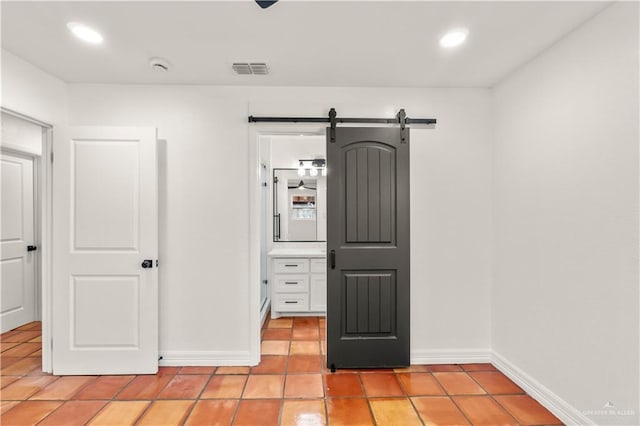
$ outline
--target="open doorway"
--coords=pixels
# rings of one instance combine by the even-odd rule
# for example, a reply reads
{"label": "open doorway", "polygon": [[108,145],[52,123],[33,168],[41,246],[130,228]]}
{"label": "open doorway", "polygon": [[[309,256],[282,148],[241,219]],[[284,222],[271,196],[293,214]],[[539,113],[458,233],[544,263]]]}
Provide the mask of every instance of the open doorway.
{"label": "open doorway", "polygon": [[[41,367],[42,371],[50,371],[50,356],[49,347],[41,342],[49,342],[48,317],[49,310],[46,288],[49,266],[48,258],[49,206],[48,175],[51,163],[43,160],[49,156],[51,129],[49,124],[2,107],[0,157],[2,220],[0,231],[1,275],[0,330],[3,334],[3,342],[8,342],[14,352],[29,356],[42,361]],[[11,356],[11,352],[2,356]]]}

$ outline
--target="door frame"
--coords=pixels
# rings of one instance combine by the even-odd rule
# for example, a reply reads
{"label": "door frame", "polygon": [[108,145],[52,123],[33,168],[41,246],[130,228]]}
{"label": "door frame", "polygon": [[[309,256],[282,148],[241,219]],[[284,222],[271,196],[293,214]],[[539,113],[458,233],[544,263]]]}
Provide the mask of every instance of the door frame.
{"label": "door frame", "polygon": [[249,164],[249,254],[249,302],[250,336],[249,356],[251,364],[256,365],[260,362],[261,353],[260,344],[261,316],[260,311],[260,252],[261,202],[260,171],[261,163],[260,148],[264,138],[278,135],[291,136],[325,136],[326,123],[314,124],[295,123],[291,124],[283,124],[255,123],[249,126],[249,150],[248,154]]}
{"label": "door frame", "polygon": [[51,305],[52,261],[51,238],[52,228],[51,224],[52,218],[52,157],[53,125],[28,115],[4,107],[0,107],[1,112],[37,125],[42,128],[42,151],[40,156],[14,147],[2,147],[4,152],[17,154],[34,158],[34,204],[35,212],[34,241],[38,248],[36,252],[35,280],[36,318],[42,322],[42,371],[52,373],[51,340]]}

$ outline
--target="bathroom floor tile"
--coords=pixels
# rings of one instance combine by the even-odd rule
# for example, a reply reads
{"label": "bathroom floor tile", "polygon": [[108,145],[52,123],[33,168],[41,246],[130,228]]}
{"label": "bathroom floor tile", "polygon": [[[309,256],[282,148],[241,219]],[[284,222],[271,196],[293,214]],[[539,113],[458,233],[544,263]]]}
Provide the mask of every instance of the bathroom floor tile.
{"label": "bathroom floor tile", "polygon": [[462,364],[460,365],[464,371],[497,371],[497,370],[492,364],[488,363],[474,363],[470,364]]}
{"label": "bathroom floor tile", "polygon": [[230,425],[238,404],[238,400],[202,400],[197,401],[186,422],[185,425],[190,426],[226,426]]}
{"label": "bathroom floor tile", "polygon": [[325,388],[327,397],[359,397],[364,396],[364,393],[359,374],[327,374],[325,377]]}
{"label": "bathroom floor tile", "polygon": [[527,395],[508,396],[496,396],[495,398],[498,402],[504,408],[522,425],[537,425],[541,424],[550,425],[559,425],[563,423],[539,403]]}
{"label": "bathroom floor tile", "polygon": [[297,327],[294,326],[292,334],[292,340],[319,340],[319,328]]}
{"label": "bathroom floor tile", "polygon": [[90,422],[89,424],[95,426],[112,426],[117,425],[122,426],[129,425],[133,425],[150,404],[150,401],[112,401],[107,404]]}
{"label": "bathroom floor tile", "polygon": [[254,375],[250,376],[245,387],[243,398],[251,399],[260,398],[283,398],[284,375]]}
{"label": "bathroom floor tile", "polygon": [[477,372],[472,372],[468,373],[471,377],[483,387],[488,394],[524,394],[523,390],[503,374],[497,371],[479,371]]}
{"label": "bathroom floor tile", "polygon": [[17,360],[16,362],[10,363],[3,361],[2,366],[2,370],[0,370],[0,374],[5,375],[24,375],[28,374],[37,369],[41,371],[41,359],[33,357],[26,357]]}
{"label": "bathroom floor tile", "polygon": [[320,426],[326,424],[326,419],[325,406],[322,400],[285,400],[282,407],[282,411],[281,426],[295,426],[299,425],[312,426]]}
{"label": "bathroom floor tile", "polygon": [[367,396],[370,397],[395,396],[403,396],[404,393],[394,373],[367,373],[360,375]]}
{"label": "bathroom floor tile", "polygon": [[318,329],[319,327],[319,322],[317,317],[295,317],[293,323],[293,327],[296,328],[313,328]]}
{"label": "bathroom floor tile", "polygon": [[142,376],[138,376],[129,383],[115,398],[118,400],[148,400],[155,399],[162,390],[169,382],[173,376],[169,375],[164,376],[152,375],[144,375]]}
{"label": "bathroom floor tile", "polygon": [[60,401],[24,401],[16,405],[5,413],[3,415],[1,420],[2,426],[17,426],[34,425],[58,408],[63,403]]}
{"label": "bathroom floor tile", "polygon": [[322,374],[296,374],[286,376],[284,395],[285,398],[322,398],[324,395],[322,379]]}
{"label": "bathroom floor tile", "polygon": [[4,400],[0,401],[0,415],[3,414],[10,409],[14,407],[21,402],[19,401],[9,401]]}
{"label": "bathroom floor tile", "polygon": [[32,400],[68,400],[80,390],[89,383],[97,379],[93,376],[62,376],[29,398]]}
{"label": "bathroom floor tile", "polygon": [[291,355],[320,355],[320,347],[318,341],[291,341],[290,352]]}
{"label": "bathroom floor tile", "polygon": [[157,399],[196,399],[206,384],[210,377],[206,375],[175,375],[163,390],[158,395]]}
{"label": "bathroom floor tile", "polygon": [[209,382],[200,396],[201,399],[226,398],[226,399],[239,398],[241,397],[247,379],[247,375],[214,375]]}
{"label": "bathroom floor tile", "polygon": [[181,367],[177,374],[194,374],[209,375],[213,374],[216,370],[216,367],[194,366],[189,366],[187,367]]}
{"label": "bathroom floor tile", "polygon": [[292,335],[292,328],[269,328],[265,329],[261,340],[290,340]]}
{"label": "bathroom floor tile", "polygon": [[328,422],[332,426],[352,426],[356,425],[361,426],[374,425],[369,407],[368,400],[363,398],[329,398],[326,402]]}
{"label": "bathroom floor tile", "polygon": [[417,426],[422,425],[420,418],[414,409],[410,401],[406,398],[378,398],[369,400],[373,414],[378,425],[388,425]]}
{"label": "bathroom floor tile", "polygon": [[287,362],[289,357],[282,355],[262,355],[260,364],[259,364],[251,369],[251,374],[284,374],[286,370],[287,366]]}
{"label": "bathroom floor tile", "polygon": [[24,400],[29,398],[29,397],[42,390],[52,382],[59,378],[52,376],[27,376],[23,377],[7,376],[8,377],[12,377],[16,379],[16,381],[4,388],[0,395],[3,400]]}
{"label": "bathroom floor tile", "polygon": [[482,394],[486,393],[467,373],[461,372],[437,372],[432,374],[443,387],[449,395],[459,395]]}
{"label": "bathroom floor tile", "polygon": [[195,402],[192,400],[173,400],[169,401],[154,401],[136,424],[141,426],[146,425],[150,426],[167,425],[179,425],[183,424],[186,418]]}
{"label": "bathroom floor tile", "polygon": [[449,397],[412,397],[411,399],[415,408],[425,425],[468,425],[469,423],[461,412],[452,401]]}
{"label": "bathroom floor tile", "polygon": [[287,370],[288,373],[318,373],[322,371],[322,357],[319,355],[290,355],[289,358]]}
{"label": "bathroom floor tile", "polygon": [[250,367],[242,366],[221,366],[223,367],[218,367],[216,371],[216,374],[223,375],[221,374],[230,375],[236,374],[243,375],[249,374],[250,370]]}
{"label": "bathroom floor tile", "polygon": [[3,389],[20,378],[20,376],[0,376],[0,389]]}
{"label": "bathroom floor tile", "polygon": [[240,400],[234,423],[234,426],[254,426],[258,425],[263,426],[277,426],[279,418],[282,403],[280,399],[273,400]]}
{"label": "bathroom floor tile", "polygon": [[553,425],[561,422],[490,364],[415,365],[394,369],[341,369],[332,374],[326,366],[325,318],[297,317],[267,320],[262,331],[262,360],[256,367],[238,366],[210,367],[206,366],[160,367],[157,374],[132,376],[55,376],[41,371],[40,323],[31,323],[0,336],[0,376],[2,424],[34,424],[69,426],[77,424],[103,424],[107,425],[154,424],[275,426],[293,424],[367,425],[456,424],[494,424]]}
{"label": "bathroom floor tile", "polygon": [[44,419],[38,426],[79,426],[84,425],[90,421],[107,403],[107,401],[67,401],[51,414]]}
{"label": "bathroom floor tile", "polygon": [[452,398],[456,404],[465,415],[469,419],[473,425],[517,425],[517,421],[490,396],[457,396]]}
{"label": "bathroom floor tile", "polygon": [[261,350],[263,355],[289,355],[289,350],[290,340],[267,340],[262,342],[261,346]]}
{"label": "bathroom floor tile", "polygon": [[4,357],[4,352],[10,349],[19,345],[21,344],[17,342],[0,342],[0,353],[1,351]]}
{"label": "bathroom floor tile", "polygon": [[136,377],[124,375],[126,376],[100,376],[94,381],[85,386],[81,391],[74,395],[73,399],[82,400],[110,400]]}
{"label": "bathroom floor tile", "polygon": [[271,319],[268,323],[267,328],[292,328],[293,326],[293,319],[289,318],[280,318],[276,319]]}
{"label": "bathroom floor tile", "polygon": [[400,381],[407,394],[412,396],[441,395],[445,395],[444,391],[435,378],[429,373],[400,373],[396,375]]}
{"label": "bathroom floor tile", "polygon": [[436,364],[434,365],[428,365],[426,366],[429,372],[454,372],[463,371],[462,367],[458,365],[450,364]]}
{"label": "bathroom floor tile", "polygon": [[34,352],[40,351],[41,347],[41,343],[32,343],[26,342],[28,343],[21,343],[14,347],[2,352],[2,357],[24,357],[28,356]]}

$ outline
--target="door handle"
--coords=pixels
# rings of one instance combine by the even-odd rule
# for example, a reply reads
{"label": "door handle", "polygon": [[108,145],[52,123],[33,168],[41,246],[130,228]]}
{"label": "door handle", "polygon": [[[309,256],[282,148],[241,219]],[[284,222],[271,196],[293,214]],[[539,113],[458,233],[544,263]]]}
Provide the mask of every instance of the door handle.
{"label": "door handle", "polygon": [[336,255],[335,250],[331,250],[330,253],[330,259],[331,269],[335,269],[336,263]]}
{"label": "door handle", "polygon": [[33,245],[28,245],[27,247],[27,251],[29,252],[37,250],[37,246]]}
{"label": "door handle", "polygon": [[144,269],[151,268],[153,267],[153,261],[149,259],[144,259],[141,265]]}

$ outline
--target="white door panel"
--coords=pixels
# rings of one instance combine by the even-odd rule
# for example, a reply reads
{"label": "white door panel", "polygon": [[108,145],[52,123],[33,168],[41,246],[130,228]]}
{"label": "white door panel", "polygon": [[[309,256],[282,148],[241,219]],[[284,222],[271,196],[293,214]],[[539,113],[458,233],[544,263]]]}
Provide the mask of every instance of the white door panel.
{"label": "white door panel", "polygon": [[0,320],[2,333],[32,321],[36,320],[35,279],[35,273],[36,253],[27,251],[27,245],[34,245],[34,159],[16,154],[2,153],[0,157],[1,200],[0,249],[1,256],[0,263],[1,294],[0,305]]}
{"label": "white door panel", "polygon": [[[69,134],[60,138],[55,148],[54,179],[54,255],[53,365],[54,374],[143,374],[156,372],[158,365],[158,280],[156,260],[158,251],[157,162],[155,128],[78,127],[70,129]],[[146,258],[152,261],[152,268],[143,268],[141,264]]]}

